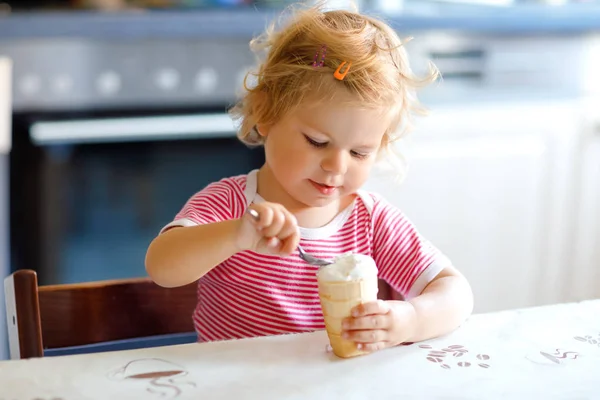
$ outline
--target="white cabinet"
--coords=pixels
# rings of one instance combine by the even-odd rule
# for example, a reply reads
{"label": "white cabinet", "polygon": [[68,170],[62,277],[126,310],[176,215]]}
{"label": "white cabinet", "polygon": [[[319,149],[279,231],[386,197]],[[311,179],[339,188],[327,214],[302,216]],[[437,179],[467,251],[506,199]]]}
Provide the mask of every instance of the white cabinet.
{"label": "white cabinet", "polygon": [[408,157],[409,167],[406,179],[400,184],[392,184],[385,175],[375,174],[365,187],[380,193],[403,210],[425,236],[450,257],[471,283],[476,299],[475,312],[484,312],[561,301],[561,286],[564,282],[564,237],[569,221],[568,209],[574,141],[577,136],[577,108],[570,102],[513,102],[505,104],[477,104],[446,107],[433,106],[431,115],[417,121],[417,130],[411,135],[408,143],[398,145]]}
{"label": "white cabinet", "polygon": [[583,127],[579,142],[576,160],[574,202],[574,220],[573,239],[569,249],[572,256],[570,264],[571,271],[566,280],[564,296],[573,301],[595,298],[600,298],[600,99],[587,103]]}

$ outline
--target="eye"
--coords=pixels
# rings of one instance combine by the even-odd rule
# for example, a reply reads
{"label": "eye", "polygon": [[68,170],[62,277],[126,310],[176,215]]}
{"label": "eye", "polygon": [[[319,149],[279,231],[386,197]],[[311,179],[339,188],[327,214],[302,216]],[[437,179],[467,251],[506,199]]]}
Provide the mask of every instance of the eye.
{"label": "eye", "polygon": [[326,146],[327,144],[327,142],[319,142],[313,139],[306,135],[303,135],[309,144],[317,148],[322,148]]}
{"label": "eye", "polygon": [[371,154],[367,153],[360,153],[355,151],[351,151],[351,155],[356,158],[359,159],[366,159]]}

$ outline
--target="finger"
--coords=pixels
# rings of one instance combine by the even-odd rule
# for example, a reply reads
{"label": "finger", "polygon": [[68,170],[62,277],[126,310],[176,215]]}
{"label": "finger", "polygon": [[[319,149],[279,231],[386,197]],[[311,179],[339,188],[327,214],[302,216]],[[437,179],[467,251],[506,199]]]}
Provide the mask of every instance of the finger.
{"label": "finger", "polygon": [[282,241],[282,245],[280,250],[281,254],[288,255],[295,251],[299,243],[300,239],[300,235],[299,230],[295,216],[288,211],[284,209],[283,211],[285,215],[285,223],[277,237]]}
{"label": "finger", "polygon": [[257,248],[260,252],[268,254],[277,255],[280,253],[280,249],[282,244],[278,238],[274,237],[268,238],[264,237],[258,242]]}
{"label": "finger", "polygon": [[358,342],[357,347],[359,350],[363,350],[368,352],[372,352],[384,349],[384,348],[388,347],[388,343],[386,342],[377,342],[375,343],[359,343]]}
{"label": "finger", "polygon": [[352,311],[352,317],[359,317],[368,315],[381,314],[385,314],[390,311],[390,307],[385,301],[381,300],[370,302],[358,305]]}
{"label": "finger", "polygon": [[279,237],[279,234],[285,222],[285,216],[282,210],[278,208],[270,208],[271,212],[271,219],[270,224],[264,226],[262,230],[262,234],[267,238],[272,237]]}
{"label": "finger", "polygon": [[278,254],[282,245],[282,243],[279,239],[275,237],[270,237],[272,238],[266,238],[266,243],[269,253],[274,254]]}
{"label": "finger", "polygon": [[270,225],[272,221],[273,215],[273,210],[269,207],[260,204],[256,205],[253,205],[253,209],[257,211],[259,215],[258,221],[256,221],[255,226],[258,230]]}
{"label": "finger", "polygon": [[260,219],[260,213],[252,206],[250,206],[246,211],[244,214],[244,218],[245,218],[249,221],[251,221],[255,227],[258,223]]}
{"label": "finger", "polygon": [[364,343],[362,344],[371,343],[384,342],[388,340],[388,331],[382,330],[355,330],[351,331],[346,331],[342,334],[343,338],[358,343]]}
{"label": "finger", "polygon": [[373,315],[369,315],[362,317],[352,317],[346,318],[343,322],[343,328],[346,330],[361,330],[384,329],[390,329],[392,321],[390,317],[389,319],[389,314],[375,314]]}
{"label": "finger", "polygon": [[281,246],[279,250],[281,255],[289,255],[293,253],[296,249],[299,243],[300,239],[299,233],[296,233],[282,240],[282,242]]}
{"label": "finger", "polygon": [[284,217],[284,223],[277,235],[278,238],[283,239],[298,233],[298,226],[296,217],[290,212],[286,209],[282,207],[281,211]]}

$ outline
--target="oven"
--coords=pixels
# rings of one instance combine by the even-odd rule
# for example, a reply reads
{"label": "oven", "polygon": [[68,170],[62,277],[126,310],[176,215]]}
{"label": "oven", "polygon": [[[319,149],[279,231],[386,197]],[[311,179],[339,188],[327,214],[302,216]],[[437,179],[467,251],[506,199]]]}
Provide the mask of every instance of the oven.
{"label": "oven", "polygon": [[246,71],[253,60],[247,45],[249,37],[204,40],[189,38],[112,40],[97,38],[66,38],[22,39],[17,42],[0,42],[0,52],[13,60],[13,104],[12,149],[10,156],[10,270],[27,268],[36,270],[41,284],[66,283],[143,276],[145,252],[150,242],[164,225],[170,222],[189,197],[209,183],[227,176],[245,173],[262,165],[264,158],[261,148],[250,149],[237,140],[233,123],[225,111],[233,104]]}

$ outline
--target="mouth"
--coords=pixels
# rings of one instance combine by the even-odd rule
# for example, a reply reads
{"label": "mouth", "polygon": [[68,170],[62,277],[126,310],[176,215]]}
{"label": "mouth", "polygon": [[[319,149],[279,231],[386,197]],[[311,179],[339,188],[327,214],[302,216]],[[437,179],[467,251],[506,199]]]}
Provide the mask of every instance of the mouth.
{"label": "mouth", "polygon": [[310,180],[311,184],[322,194],[326,195],[330,195],[334,193],[339,187],[340,186],[333,186],[320,183]]}

